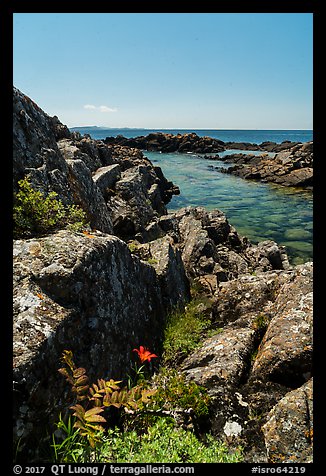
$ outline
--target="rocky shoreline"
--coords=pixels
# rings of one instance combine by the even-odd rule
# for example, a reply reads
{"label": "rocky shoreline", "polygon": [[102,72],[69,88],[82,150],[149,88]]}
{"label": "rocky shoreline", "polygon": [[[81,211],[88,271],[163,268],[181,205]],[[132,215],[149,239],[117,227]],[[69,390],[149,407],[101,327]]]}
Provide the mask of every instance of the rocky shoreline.
{"label": "rocky shoreline", "polygon": [[110,145],[121,145],[150,151],[173,152],[188,152],[199,153],[220,152],[229,149],[252,150],[271,152],[279,152],[290,148],[301,143],[295,142],[285,141],[280,144],[273,142],[262,142],[260,145],[252,143],[242,142],[225,142],[221,140],[212,138],[208,136],[199,136],[195,133],[174,134],[161,132],[150,133],[146,136],[139,136],[131,138],[127,138],[122,135],[106,137],[103,142]]}
{"label": "rocky shoreline", "polygon": [[[175,135],[159,132],[133,138],[127,138],[120,135],[116,137],[107,137],[103,142],[109,145],[118,145],[151,151],[158,151],[166,153],[172,152],[201,154],[216,153],[228,150],[262,151],[262,155],[253,155],[249,153],[235,153],[224,156],[209,156],[205,158],[220,160],[234,165],[228,168],[218,167],[217,170],[224,173],[233,174],[245,179],[252,179],[264,182],[272,182],[283,186],[300,187],[311,189],[313,185],[313,142],[303,143],[285,141],[280,144],[272,142],[264,142],[260,144],[229,142],[225,142],[205,136],[200,138],[196,133],[179,134]],[[272,152],[276,153],[273,158],[268,153]]]}
{"label": "rocky shoreline", "polygon": [[[130,370],[130,355],[134,347],[146,345],[159,356],[164,326],[168,315],[176,307],[182,308],[189,302],[192,286],[199,287],[206,300],[205,311],[215,331],[181,362],[178,371],[207,389],[212,398],[209,426],[214,436],[230,445],[242,444],[247,462],[312,462],[312,297],[313,263],[291,266],[284,248],[271,240],[254,244],[240,235],[221,211],[189,207],[167,214],[166,204],[180,189],[165,178],[160,168],[154,166],[136,146],[97,140],[71,132],[55,117],[50,117],[18,89],[14,89],[14,190],[19,179],[27,175],[33,187],[47,194],[54,190],[62,202],[82,206],[92,227],[88,233],[59,230],[48,235],[14,240],[14,317],[13,321],[14,379],[14,435],[26,460],[39,457],[35,451],[41,438],[56,418],[52,410],[64,411],[67,388],[57,370],[63,349],[71,349],[80,365],[87,368],[90,377],[119,378]],[[192,136],[182,140],[181,151],[185,152],[193,139],[201,153],[218,152],[225,145],[217,141],[206,141]]]}
{"label": "rocky shoreline", "polygon": [[304,144],[299,144],[276,154],[273,158],[265,155],[256,156],[248,154],[231,154],[218,159],[224,162],[235,164],[229,168],[215,167],[220,172],[235,175],[245,179],[249,179],[258,180],[262,182],[270,182],[289,187],[302,187],[308,189],[312,189],[313,185],[313,142],[308,142]]}

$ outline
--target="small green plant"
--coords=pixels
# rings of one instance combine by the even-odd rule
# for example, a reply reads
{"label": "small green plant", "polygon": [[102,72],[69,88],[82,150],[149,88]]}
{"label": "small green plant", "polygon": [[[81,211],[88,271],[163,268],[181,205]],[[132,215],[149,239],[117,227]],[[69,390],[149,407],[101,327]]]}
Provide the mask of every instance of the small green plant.
{"label": "small green plant", "polygon": [[261,331],[265,331],[267,328],[269,324],[270,320],[268,316],[262,313],[258,315],[257,315],[253,322],[253,325],[254,329]]}
{"label": "small green plant", "polygon": [[226,445],[214,439],[211,435],[207,435],[206,442],[199,441],[193,432],[175,426],[175,424],[171,419],[159,417],[154,424],[149,427],[146,433],[139,434],[135,431],[122,432],[116,428],[108,430],[107,436],[103,437],[103,443],[99,452],[99,462],[126,463],[178,463],[217,462],[230,463],[242,461],[241,449],[232,452],[229,451]]}
{"label": "small green plant", "polygon": [[46,196],[40,191],[33,188],[27,177],[18,182],[19,189],[14,198],[13,214],[14,226],[14,238],[25,238],[42,235],[46,234],[58,229],[67,227],[73,231],[81,231],[87,225],[85,212],[78,205],[65,206],[57,197],[57,193],[53,191]]}
{"label": "small green plant", "polygon": [[65,424],[61,419],[57,426],[64,432],[64,439],[60,444],[54,436],[53,441],[54,459],[56,463],[65,463],[69,462],[80,463],[87,463],[91,462],[104,463],[211,463],[219,462],[226,463],[235,463],[243,461],[242,449],[240,448],[230,451],[226,444],[214,439],[212,435],[206,435],[205,441],[199,441],[193,432],[176,426],[173,420],[169,418],[158,417],[152,425],[140,433],[134,430],[124,432],[117,428],[109,428],[106,433],[101,433],[101,439],[94,450],[86,445],[78,430],[71,423]]}
{"label": "small green plant", "polygon": [[66,365],[58,370],[66,379],[71,386],[72,391],[75,396],[76,402],[70,409],[75,411],[72,415],[76,417],[76,421],[73,426],[79,429],[82,436],[87,438],[91,447],[95,448],[96,444],[98,443],[103,426],[108,421],[101,415],[107,407],[126,408],[132,411],[142,409],[148,403],[150,398],[155,392],[155,390],[147,389],[140,385],[130,388],[120,388],[118,384],[123,381],[98,379],[96,383],[89,385],[89,380],[85,369],[75,365],[72,351],[65,350],[62,355],[61,361]]}
{"label": "small green plant", "polygon": [[138,247],[138,245],[134,242],[132,241],[128,243],[128,247],[131,253],[133,254],[137,251]]}
{"label": "small green plant", "polygon": [[178,408],[184,410],[192,410],[194,417],[197,418],[208,415],[209,411],[210,398],[205,388],[197,385],[194,381],[186,382],[184,375],[179,373],[174,369],[163,367],[158,374],[154,377],[153,382],[157,391],[153,396],[151,403],[151,408],[170,410]]}
{"label": "small green plant", "polygon": [[198,310],[198,301],[193,299],[187,306],[184,311],[175,311],[169,316],[165,330],[163,348],[163,363],[172,367],[176,365],[194,349],[195,349],[201,338],[206,334],[212,322],[206,317],[204,313]]}
{"label": "small green plant", "polygon": [[[52,436],[52,447],[54,454],[54,462],[72,462],[76,463],[81,462],[89,452],[90,447],[85,439],[81,434],[79,429],[74,426],[76,421],[73,417],[69,416],[67,422],[64,421],[60,413],[58,422],[56,423],[57,431]],[[59,436],[55,434],[59,432]]]}
{"label": "small green plant", "polygon": [[252,364],[254,363],[257,357],[258,353],[258,348],[256,349],[251,353],[250,358]]}
{"label": "small green plant", "polygon": [[158,264],[158,260],[154,258],[149,258],[146,260],[148,264],[153,265]]}

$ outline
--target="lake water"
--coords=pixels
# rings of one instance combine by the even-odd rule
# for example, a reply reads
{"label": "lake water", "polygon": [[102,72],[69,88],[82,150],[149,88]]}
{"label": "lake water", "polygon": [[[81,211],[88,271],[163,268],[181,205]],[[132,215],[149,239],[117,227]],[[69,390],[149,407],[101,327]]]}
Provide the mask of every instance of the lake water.
{"label": "lake water", "polygon": [[128,138],[139,136],[145,136],[150,133],[161,132],[176,134],[181,133],[181,134],[194,132],[199,136],[207,136],[227,142],[247,142],[259,144],[262,142],[269,141],[280,143],[287,140],[295,142],[305,142],[313,140],[313,130],[228,130],[222,129],[218,130],[208,129],[162,129],[118,128],[81,127],[70,129],[72,130],[76,129],[82,134],[86,133],[90,134],[93,139],[103,139],[108,136],[113,136],[122,135]]}
{"label": "lake water", "polygon": [[[145,155],[156,165],[161,167],[165,176],[179,186],[181,194],[172,198],[168,206],[168,211],[173,211],[185,206],[202,206],[209,210],[216,208],[224,212],[228,218],[229,222],[234,225],[239,233],[246,236],[254,243],[270,238],[280,244],[285,245],[292,264],[297,264],[313,259],[313,201],[312,192],[274,185],[245,180],[238,177],[218,172],[213,168],[220,165],[227,166],[222,161],[209,160],[195,154],[164,153],[144,151]],[[199,135],[206,135],[226,141],[260,143],[265,141],[282,142],[286,140],[304,142],[312,140],[312,131],[226,131],[194,130]],[[86,128],[80,133],[88,133],[95,139],[102,139],[106,137],[121,134],[127,137],[141,136],[158,130],[140,129],[100,129]],[[164,132],[179,133],[185,133],[187,130],[164,130]],[[220,156],[231,151],[219,153]]]}
{"label": "lake water", "polygon": [[246,236],[254,243],[267,239],[271,239],[285,246],[293,264],[298,264],[313,258],[313,200],[311,191],[305,191],[247,180],[231,175],[221,173],[212,168],[221,165],[226,166],[223,162],[210,160],[189,154],[163,153],[147,151],[143,153],[155,164],[161,167],[166,177],[180,187],[181,195],[173,197],[167,208],[172,211],[185,206],[203,206],[209,210],[216,208],[224,212],[228,218],[229,222],[234,225],[239,233]]}

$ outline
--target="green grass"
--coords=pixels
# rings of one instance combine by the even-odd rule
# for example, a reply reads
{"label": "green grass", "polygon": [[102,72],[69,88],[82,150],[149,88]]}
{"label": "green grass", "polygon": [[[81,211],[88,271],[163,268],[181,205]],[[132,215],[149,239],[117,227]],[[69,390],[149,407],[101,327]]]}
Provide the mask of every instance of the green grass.
{"label": "green grass", "polygon": [[196,300],[192,300],[186,307],[184,311],[176,311],[169,316],[165,330],[163,348],[163,364],[175,367],[174,366],[176,365],[193,350],[196,348],[199,342],[206,334],[212,322],[206,317],[204,313],[199,311],[198,308],[199,302]]}
{"label": "green grass", "polygon": [[85,439],[84,447],[77,433],[75,440],[70,433],[66,452],[63,445],[56,444],[56,462],[75,462],[84,463],[91,462],[114,463],[210,463],[214,462],[231,463],[241,462],[243,459],[240,447],[232,452],[225,444],[214,439],[210,434],[206,435],[205,442],[199,441],[193,432],[176,426],[174,422],[168,418],[158,417],[154,423],[144,432],[140,434],[134,430],[123,432],[117,428],[108,430],[94,450],[90,450]]}
{"label": "green grass", "polygon": [[179,374],[176,370],[165,367],[162,366],[158,374],[154,376],[152,380],[155,388],[157,389],[156,393],[152,396],[151,400],[153,408],[157,409],[161,408],[167,410],[172,410],[176,408],[187,410],[192,409],[193,415],[196,419],[208,415],[210,399],[205,388],[192,381],[186,382],[184,374]]}

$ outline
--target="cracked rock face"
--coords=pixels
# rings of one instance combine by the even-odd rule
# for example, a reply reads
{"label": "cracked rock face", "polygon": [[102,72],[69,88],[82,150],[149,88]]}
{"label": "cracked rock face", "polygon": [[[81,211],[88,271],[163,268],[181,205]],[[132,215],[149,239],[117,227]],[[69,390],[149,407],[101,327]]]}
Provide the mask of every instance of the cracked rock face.
{"label": "cracked rock face", "polygon": [[[77,364],[85,367],[91,380],[100,377],[121,379],[129,372],[132,359],[132,349],[144,345],[159,354],[166,314],[173,305],[188,300],[189,290],[180,255],[165,238],[151,244],[153,256],[157,258],[156,269],[148,263],[131,254],[126,244],[117,237],[98,232],[88,235],[61,230],[49,236],[14,242],[14,345],[15,415],[15,436],[27,438],[31,433],[35,438],[44,425],[49,425],[49,414],[54,418],[53,409],[59,409],[67,386],[63,378],[57,372],[63,350],[72,350]],[[21,407],[29,407],[28,412],[22,412]]]}
{"label": "cracked rock face", "polygon": [[262,426],[269,463],[311,463],[313,460],[313,379],[311,379],[299,388],[287,393],[273,408],[270,412],[266,423]]}
{"label": "cracked rock face", "polygon": [[250,328],[240,328],[231,326],[226,328],[220,333],[204,341],[200,348],[183,361],[181,368],[188,379],[194,380],[198,385],[202,385],[208,388],[213,395],[214,388],[221,384],[232,386],[237,386],[240,382],[247,369],[251,354],[254,348],[255,330]]}
{"label": "cracked rock face", "polygon": [[[90,377],[107,376],[118,378],[125,374],[130,366],[132,349],[141,344],[149,346],[154,352],[159,343],[165,317],[160,286],[154,268],[131,255],[126,244],[114,236],[97,234],[91,238],[81,234],[74,234],[63,230],[44,238],[16,241],[14,247],[14,375],[16,394],[17,417],[16,435],[26,437],[33,431],[35,437],[46,421],[48,413],[53,413],[53,408],[59,407],[65,385],[57,370],[60,366],[60,357],[63,349],[70,349],[74,352],[77,363],[88,370]],[[19,409],[26,405],[30,410],[22,414]],[[25,430],[21,435],[22,424]]]}
{"label": "cracked rock face", "polygon": [[313,285],[312,276],[313,270],[312,263],[308,263],[296,267],[292,273],[280,277],[280,289],[276,299],[269,309],[273,318],[260,345],[259,351],[252,370],[252,377],[288,384],[295,387],[303,383],[311,376],[312,368],[312,359],[313,337],[312,331],[313,307]]}
{"label": "cracked rock face", "polygon": [[[215,294],[213,313],[216,324],[220,326],[219,333],[203,341],[181,364],[181,369],[186,378],[206,387],[213,400],[212,432],[229,443],[243,445],[248,462],[307,462],[311,460],[311,445],[308,420],[312,419],[310,383],[304,384],[312,375],[312,262],[290,269],[261,272],[254,276],[247,274],[220,284]],[[290,438],[290,429],[296,434],[307,435],[298,440]],[[282,414],[284,418],[284,425],[277,429]],[[298,398],[295,411],[295,396]],[[283,430],[288,433],[283,437]]]}

